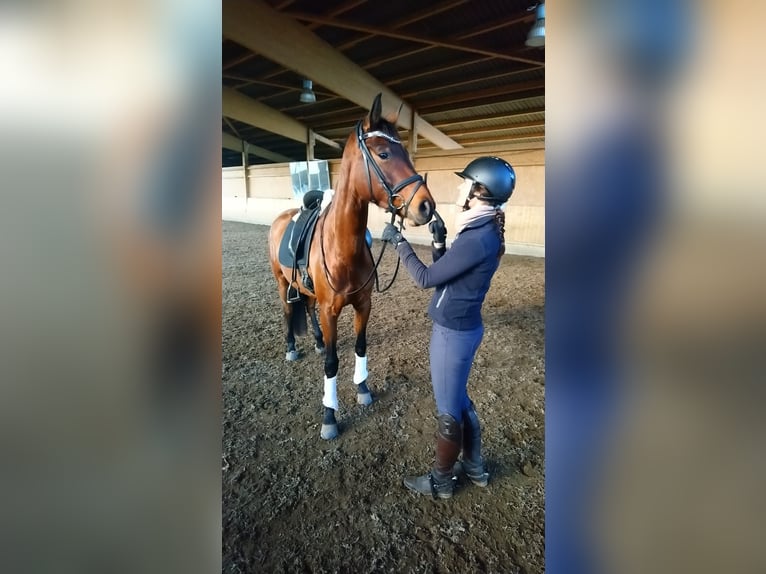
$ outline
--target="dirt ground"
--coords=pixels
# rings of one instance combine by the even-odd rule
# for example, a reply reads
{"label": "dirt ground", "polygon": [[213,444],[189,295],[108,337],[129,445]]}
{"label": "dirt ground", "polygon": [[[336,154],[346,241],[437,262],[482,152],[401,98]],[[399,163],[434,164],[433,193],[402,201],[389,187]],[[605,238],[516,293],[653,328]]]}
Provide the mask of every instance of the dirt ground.
{"label": "dirt ground", "polygon": [[[402,267],[390,290],[374,294],[368,333],[368,384],[376,399],[368,408],[357,405],[353,382],[354,358],[353,309],[345,308],[339,322],[338,420],[341,436],[329,442],[320,438],[323,383],[323,358],[313,352],[312,335],[297,339],[301,359],[288,364],[276,284],[268,265],[266,226],[223,222],[223,449],[222,472],[223,504],[223,572],[245,572],[538,573],[544,572],[544,259],[505,255],[484,304],[485,336],[476,356],[468,389],[483,424],[483,449],[491,479],[485,490],[461,480],[452,500],[438,500],[409,493],[402,484],[404,474],[423,474],[432,464],[436,413],[429,381],[428,351],[431,323],[426,313],[431,291],[418,289]],[[381,286],[393,275],[396,256],[387,249],[380,267]],[[415,246],[420,258],[430,262],[430,247]],[[372,251],[376,257],[382,244],[375,240]]]}

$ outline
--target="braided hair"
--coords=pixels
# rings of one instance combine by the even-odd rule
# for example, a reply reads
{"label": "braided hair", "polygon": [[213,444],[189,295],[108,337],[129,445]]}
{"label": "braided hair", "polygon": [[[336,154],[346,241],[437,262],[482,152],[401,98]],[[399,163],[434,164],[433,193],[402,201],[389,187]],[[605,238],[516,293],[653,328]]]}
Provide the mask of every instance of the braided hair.
{"label": "braided hair", "polygon": [[474,181],[464,208],[465,210],[471,197],[475,197],[496,207],[494,217],[495,228],[499,238],[500,244],[497,256],[498,260],[505,254],[505,214],[497,200],[491,195],[484,185]]}
{"label": "braided hair", "polygon": [[501,259],[505,252],[505,214],[503,210],[498,207],[495,211],[494,218],[496,229],[499,236],[500,244],[497,257]]}

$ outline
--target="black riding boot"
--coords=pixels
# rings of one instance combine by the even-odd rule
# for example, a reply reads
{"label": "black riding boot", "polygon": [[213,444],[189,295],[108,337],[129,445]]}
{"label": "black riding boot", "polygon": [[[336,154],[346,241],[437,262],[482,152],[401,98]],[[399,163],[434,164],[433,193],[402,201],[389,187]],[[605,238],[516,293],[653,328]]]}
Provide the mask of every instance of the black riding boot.
{"label": "black riding boot", "polygon": [[425,475],[405,477],[404,484],[407,488],[417,493],[444,499],[451,498],[454,486],[453,468],[461,449],[461,439],[462,433],[461,424],[451,415],[445,414],[438,417],[438,431],[436,435],[436,457],[432,470]]}
{"label": "black riding boot", "polygon": [[463,411],[463,422],[462,445],[463,450],[462,463],[462,469],[470,481],[477,486],[483,487],[487,486],[489,475],[485,470],[484,463],[481,453],[481,428],[478,416],[472,402],[470,407]]}

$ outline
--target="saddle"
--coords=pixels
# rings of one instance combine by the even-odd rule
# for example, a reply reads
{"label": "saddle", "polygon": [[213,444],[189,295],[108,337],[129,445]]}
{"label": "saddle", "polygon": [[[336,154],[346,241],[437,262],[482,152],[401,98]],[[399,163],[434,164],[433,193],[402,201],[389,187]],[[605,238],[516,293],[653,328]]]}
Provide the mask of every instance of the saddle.
{"label": "saddle", "polygon": [[287,292],[287,302],[291,303],[300,300],[300,293],[296,284],[296,277],[300,270],[303,285],[313,293],[314,289],[312,280],[308,272],[308,266],[311,241],[320,211],[323,195],[323,191],[313,190],[306,193],[303,197],[303,204],[297,215],[289,222],[279,246],[278,257],[280,264],[292,268],[291,282]]}

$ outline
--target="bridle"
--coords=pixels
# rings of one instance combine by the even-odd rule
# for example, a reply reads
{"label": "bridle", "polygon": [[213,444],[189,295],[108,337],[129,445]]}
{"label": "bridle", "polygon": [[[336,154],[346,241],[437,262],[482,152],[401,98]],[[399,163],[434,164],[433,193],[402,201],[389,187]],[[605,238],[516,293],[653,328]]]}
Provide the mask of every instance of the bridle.
{"label": "bridle", "polygon": [[[374,137],[380,137],[394,144],[401,145],[401,141],[386,133],[378,130],[367,132],[363,132],[363,123],[361,119],[356,125],[356,138],[361,152],[365,160],[365,167],[371,199],[373,203],[377,203],[374,196],[370,171],[370,164],[379,181],[387,193],[388,197],[388,206],[385,211],[393,213],[391,223],[393,223],[396,211],[403,208],[402,220],[406,217],[409,205],[420,187],[424,184],[424,178],[416,173],[391,187],[381,169],[372,157],[368,147],[364,142],[368,139]],[[408,200],[400,207],[394,206],[394,198],[403,199],[399,192],[406,187],[417,182]]]}
{"label": "bridle", "polygon": [[[407,214],[408,208],[418,190],[425,182],[425,178],[416,173],[393,186],[389,184],[384,174],[373,158],[365,141],[373,137],[380,137],[394,144],[402,145],[400,140],[380,130],[364,132],[362,119],[356,124],[356,139],[364,159],[365,170],[372,203],[377,203],[373,191],[372,181],[369,166],[371,165],[380,183],[387,193],[388,197],[388,205],[386,211],[391,213],[391,224],[394,224],[397,210],[404,209],[403,213],[400,217],[399,229],[403,229],[403,221]],[[398,273],[400,261],[397,259],[396,269],[390,283],[381,290],[378,283],[377,270],[387,244],[385,241],[376,262],[373,256],[374,266],[369,276],[361,286],[348,293],[343,294],[347,296],[354,294],[364,289],[374,275],[377,290],[380,294],[391,287]],[[322,254],[323,269],[329,286],[336,293],[340,293],[333,285],[326,264],[323,239],[324,221],[320,230],[320,246]],[[400,207],[394,206],[394,198],[404,199],[398,192],[417,181],[417,183],[408,200]],[[372,252],[370,248],[370,255],[372,258]]]}

